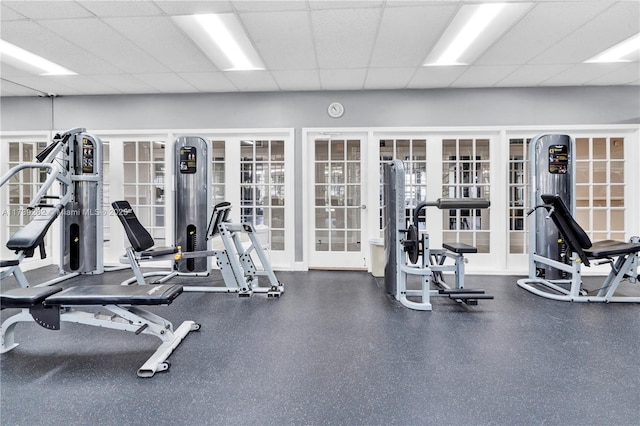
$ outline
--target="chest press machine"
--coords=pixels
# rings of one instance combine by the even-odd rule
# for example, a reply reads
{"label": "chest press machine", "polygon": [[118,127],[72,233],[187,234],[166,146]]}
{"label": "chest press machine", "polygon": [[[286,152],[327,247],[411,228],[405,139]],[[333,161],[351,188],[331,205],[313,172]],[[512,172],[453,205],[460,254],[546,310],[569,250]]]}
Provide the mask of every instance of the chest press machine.
{"label": "chest press machine", "polygon": [[[94,203],[102,197],[98,184],[99,177],[95,175],[98,165],[94,162],[98,139],[85,133],[83,129],[73,129],[59,136],[37,157],[40,163],[26,163],[15,167],[0,179],[0,187],[5,185],[17,173],[25,169],[45,169],[49,175],[27,207],[33,219],[12,235],[6,246],[15,252],[15,258],[0,261],[0,281],[12,275],[20,287],[11,289],[2,288],[0,295],[0,309],[21,309],[18,313],[7,318],[0,327],[0,353],[6,353],[19,345],[15,342],[15,326],[22,322],[34,322],[49,330],[60,330],[60,322],[70,322],[157,336],[163,342],[138,371],[139,377],[151,377],[158,371],[166,371],[170,365],[167,359],[189,332],[200,329],[199,325],[192,321],[185,321],[175,330],[170,322],[140,307],[146,305],[169,305],[182,291],[182,287],[177,285],[149,285],[141,286],[93,285],[66,288],[50,285],[63,280],[53,280],[38,286],[31,287],[21,268],[22,260],[34,255],[35,250],[39,247],[41,257],[45,258],[44,239],[49,229],[59,216],[71,209],[81,213],[70,219],[63,218],[62,271],[74,271],[62,278],[67,279],[80,273],[102,272],[100,254],[91,251],[91,246],[96,246],[95,239],[87,238],[84,231],[96,225],[82,221],[83,209],[81,200],[84,193]],[[69,161],[69,154],[74,152],[73,146],[82,151],[81,162]],[[58,194],[49,194],[56,182],[60,184]],[[58,200],[55,205],[44,205],[45,200]],[[96,209],[89,211],[89,216],[97,216],[98,203]],[[89,172],[90,176],[78,175],[80,169]],[[111,313],[106,315],[94,309],[107,310]],[[63,159],[57,158],[61,152]]]}
{"label": "chest press machine", "polygon": [[[442,249],[430,249],[428,232],[419,236],[419,214],[427,207],[432,206],[442,209],[477,209],[488,208],[490,204],[488,200],[480,198],[439,199],[434,202],[421,202],[413,211],[413,222],[407,227],[405,209],[405,175],[404,164],[398,159],[384,165],[384,186],[385,270],[385,289],[404,306],[416,310],[432,311],[431,296],[443,296],[467,305],[477,305],[479,299],[493,299],[493,295],[488,295],[481,289],[469,289],[464,287],[464,279],[466,259],[463,255],[477,252],[477,248],[463,243],[444,243]],[[416,290],[406,288],[408,276],[420,276],[421,288]],[[453,286],[447,285],[444,272],[453,272],[455,279]]]}

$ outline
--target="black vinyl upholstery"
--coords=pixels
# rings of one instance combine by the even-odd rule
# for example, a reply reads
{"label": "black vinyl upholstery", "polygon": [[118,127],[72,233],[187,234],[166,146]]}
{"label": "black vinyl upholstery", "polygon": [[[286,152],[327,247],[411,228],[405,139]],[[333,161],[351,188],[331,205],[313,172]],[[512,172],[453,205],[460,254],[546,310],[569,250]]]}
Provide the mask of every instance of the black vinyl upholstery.
{"label": "black vinyl upholstery", "polygon": [[33,219],[12,235],[6,245],[10,250],[23,251],[32,251],[42,243],[47,232],[50,227],[63,209],[63,205],[58,205],[54,207],[41,207],[33,211]]}
{"label": "black vinyl upholstery", "polygon": [[575,220],[564,202],[558,195],[543,194],[541,197],[550,213],[551,218],[571,250],[578,254],[585,266],[590,266],[589,258],[598,259],[635,253],[640,252],[640,244],[609,240],[592,243],[590,239],[586,233]]}
{"label": "black vinyl upholstery", "polygon": [[54,286],[48,286],[44,287],[15,288],[4,291],[0,294],[0,305],[1,309],[14,308],[30,308],[40,304],[49,296],[62,290],[62,287]]}
{"label": "black vinyl upholstery", "polygon": [[163,305],[170,304],[183,290],[182,285],[136,285],[126,286],[114,284],[116,285],[91,285],[72,287],[49,296],[44,301],[44,306],[62,306],[103,305]]}
{"label": "black vinyl upholstery", "polygon": [[208,236],[213,237],[219,233],[219,224],[227,221],[230,212],[231,206],[231,202],[220,202],[214,206],[211,217],[209,225]]}
{"label": "black vinyl upholstery", "polygon": [[122,200],[124,201],[116,201],[112,203],[115,213],[121,222],[124,228],[128,238],[133,248],[137,252],[141,252],[151,248],[155,244],[152,237],[139,221],[128,201]]}

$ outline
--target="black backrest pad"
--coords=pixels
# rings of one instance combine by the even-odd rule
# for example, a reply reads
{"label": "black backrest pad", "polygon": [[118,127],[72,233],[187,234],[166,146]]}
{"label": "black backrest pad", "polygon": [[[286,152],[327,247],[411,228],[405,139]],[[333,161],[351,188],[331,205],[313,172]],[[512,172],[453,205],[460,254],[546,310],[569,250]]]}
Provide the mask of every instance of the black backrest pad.
{"label": "black backrest pad", "polygon": [[44,207],[33,210],[33,217],[31,221],[16,232],[9,240],[6,245],[10,250],[32,250],[42,243],[45,236],[49,228],[58,216],[63,207],[62,204],[54,207]]}
{"label": "black backrest pad", "polygon": [[122,224],[133,249],[138,252],[146,250],[154,246],[154,241],[152,237],[139,221],[128,201],[116,201],[111,204],[115,212]]}
{"label": "black backrest pad", "polygon": [[209,224],[208,235],[212,237],[218,234],[218,226],[219,224],[227,221],[228,217],[231,207],[231,203],[227,202],[220,202],[214,206]]}
{"label": "black backrest pad", "polygon": [[541,197],[544,202],[552,207],[551,217],[559,231],[565,239],[571,250],[577,253],[585,264],[589,265],[587,257],[583,250],[589,249],[593,244],[586,233],[575,220],[564,202],[558,195],[543,194]]}

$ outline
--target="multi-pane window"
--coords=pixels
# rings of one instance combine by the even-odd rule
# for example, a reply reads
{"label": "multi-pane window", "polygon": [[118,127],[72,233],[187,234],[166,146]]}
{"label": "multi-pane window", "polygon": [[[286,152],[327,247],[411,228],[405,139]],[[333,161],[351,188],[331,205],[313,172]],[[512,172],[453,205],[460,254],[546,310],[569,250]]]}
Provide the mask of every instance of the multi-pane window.
{"label": "multi-pane window", "polygon": [[156,245],[166,245],[165,200],[165,142],[157,141],[125,141],[123,145],[124,155],[124,196],[134,209],[141,223],[150,233],[155,241]]}
{"label": "multi-pane window", "polygon": [[[29,168],[16,173],[10,180],[8,184],[9,190],[9,197],[5,212],[9,219],[9,235],[13,235],[16,232],[23,226],[31,221],[31,212],[27,211],[27,206],[32,202],[35,195],[48,176],[46,169]],[[47,144],[44,142],[9,142],[9,168],[13,168],[19,164],[36,161],[35,156],[45,148]]]}
{"label": "multi-pane window", "polygon": [[361,140],[344,140],[316,140],[315,145],[315,243],[316,251],[336,251],[357,252],[361,251],[361,152]]}
{"label": "multi-pane window", "polygon": [[242,140],[241,145],[241,158],[240,165],[241,171],[240,182],[241,204],[241,221],[252,223],[257,226],[264,224],[269,227],[269,238],[271,250],[285,250],[285,244],[285,157],[284,140]]}
{"label": "multi-pane window", "polygon": [[531,139],[515,138],[509,139],[509,201],[509,253],[516,254],[526,254],[528,251],[528,233],[527,218],[526,214],[529,208],[529,146]]}
{"label": "multi-pane window", "polygon": [[594,241],[609,239],[624,240],[625,236],[625,201],[624,194],[625,184],[624,137],[577,137],[576,144],[576,219]]}
{"label": "multi-pane window", "polygon": [[212,180],[211,184],[212,196],[212,205],[214,206],[219,203],[225,201],[225,141],[211,141],[212,151]]}
{"label": "multi-pane window", "polygon": [[[103,182],[103,193],[102,206],[103,212],[109,212],[111,207],[110,186],[110,182],[109,178],[110,174],[110,146],[109,141],[102,140],[102,144]],[[107,216],[105,214],[103,222],[104,247],[110,247],[111,238],[110,229],[110,224]]]}
{"label": "multi-pane window", "polygon": [[[426,201],[426,186],[427,182],[426,175],[427,168],[426,163],[426,139],[383,139],[379,141],[380,153],[380,179],[383,179],[383,163],[396,159],[403,161],[405,169],[405,205],[408,215],[411,216],[413,208],[417,206],[420,202]],[[382,220],[383,216],[382,207],[380,213],[380,229],[383,228]],[[380,185],[380,191],[382,191],[382,185]],[[381,192],[380,201],[383,198]]]}
{"label": "multi-pane window", "polygon": [[[447,198],[490,198],[490,164],[489,151],[490,141],[486,139],[444,139],[443,144],[443,161],[442,176],[443,188],[442,197]],[[479,253],[488,253],[490,248],[489,209],[448,209],[443,211],[443,221],[445,229],[443,233],[443,242],[461,242],[477,247]]]}

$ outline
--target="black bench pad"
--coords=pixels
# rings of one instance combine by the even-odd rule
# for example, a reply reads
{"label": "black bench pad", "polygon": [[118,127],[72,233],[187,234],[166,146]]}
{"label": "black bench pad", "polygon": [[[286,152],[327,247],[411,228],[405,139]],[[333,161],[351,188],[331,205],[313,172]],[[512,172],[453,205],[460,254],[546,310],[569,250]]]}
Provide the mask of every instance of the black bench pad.
{"label": "black bench pad", "polygon": [[640,243],[632,243],[610,240],[594,242],[590,248],[583,250],[588,257],[596,259],[603,258],[610,256],[615,256],[640,252]]}
{"label": "black bench pad", "polygon": [[20,261],[16,259],[11,259],[13,260],[0,260],[0,267],[4,267],[15,266],[19,265]]}
{"label": "black bench pad", "polygon": [[17,288],[4,291],[0,295],[0,304],[2,309],[11,308],[29,308],[41,304],[44,299],[51,295],[61,291],[62,287],[55,286],[51,287],[39,287]]}
{"label": "black bench pad", "polygon": [[11,250],[22,250],[26,251],[35,249],[43,240],[49,228],[58,216],[63,207],[59,205],[55,207],[42,207],[35,211],[33,219],[12,235],[6,245]]}
{"label": "black bench pad", "polygon": [[164,305],[169,304],[182,292],[183,288],[181,285],[165,285],[132,285],[128,286],[118,285],[92,285],[72,287],[55,294],[47,298],[44,302],[44,306],[95,305]]}
{"label": "black bench pad", "polygon": [[446,249],[458,254],[471,253],[477,253],[477,248],[464,243],[454,242],[450,243],[443,243],[443,247]]}
{"label": "black bench pad", "polygon": [[159,248],[154,248],[140,252],[140,255],[144,257],[155,257],[164,256],[177,253],[178,251],[177,247],[157,247]]}

